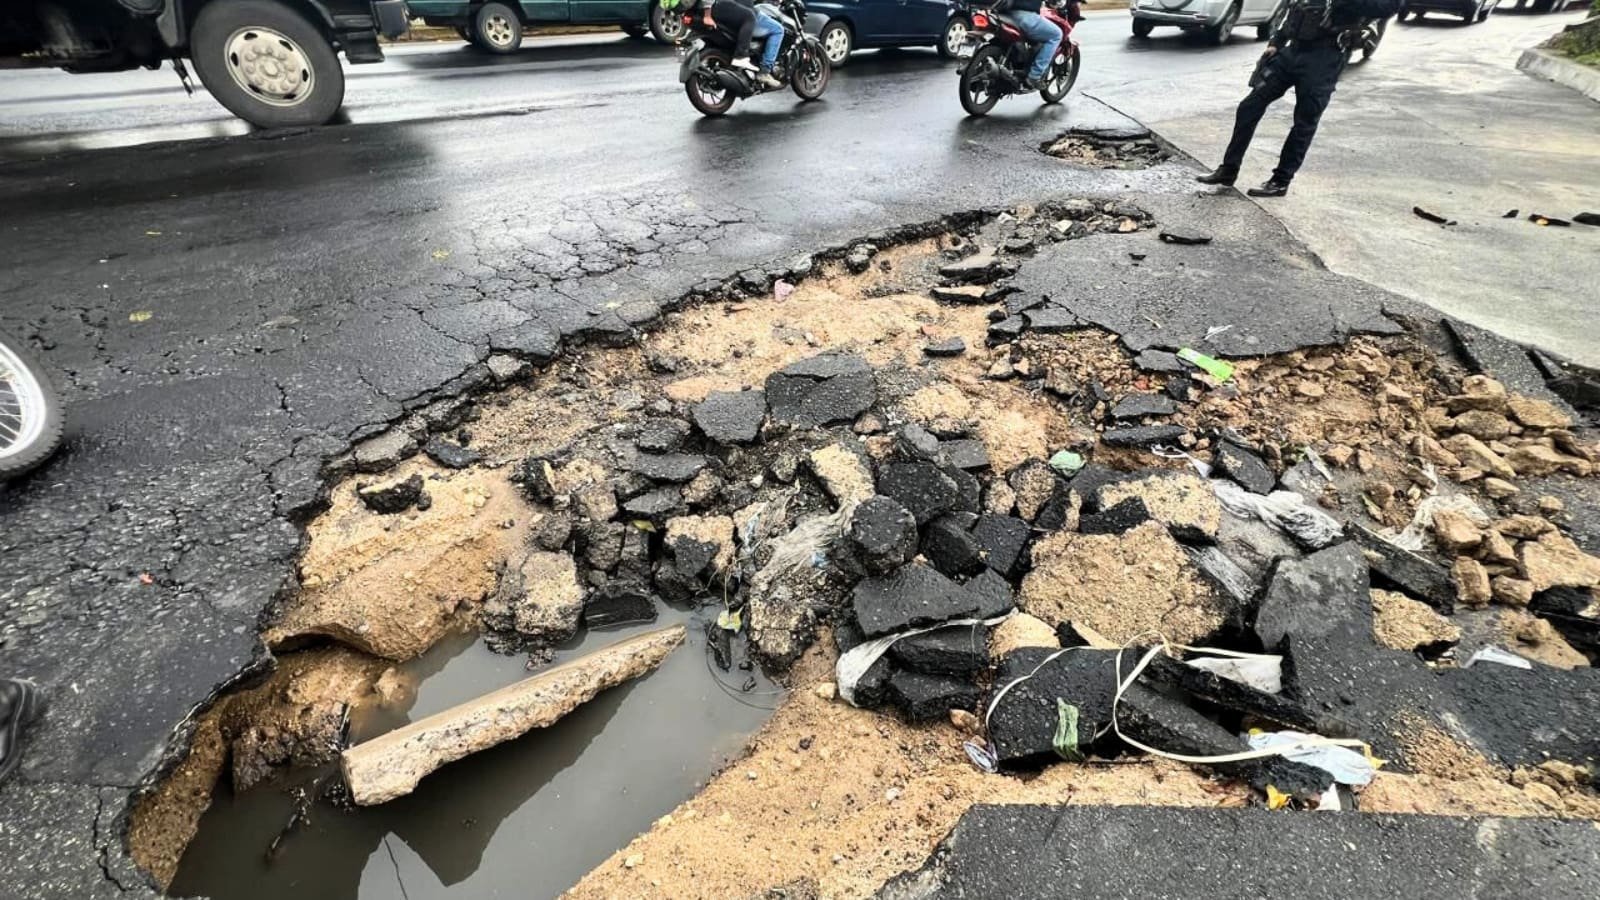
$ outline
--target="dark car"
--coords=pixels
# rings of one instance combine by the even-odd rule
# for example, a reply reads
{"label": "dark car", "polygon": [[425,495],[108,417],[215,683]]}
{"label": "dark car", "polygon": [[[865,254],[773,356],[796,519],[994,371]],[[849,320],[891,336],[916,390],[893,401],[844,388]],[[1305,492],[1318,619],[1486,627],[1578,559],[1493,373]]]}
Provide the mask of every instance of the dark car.
{"label": "dark car", "polygon": [[945,57],[955,57],[966,38],[968,23],[964,16],[955,14],[946,0],[816,0],[807,4],[808,20],[826,19],[819,33],[826,57],[835,67],[843,65],[853,50],[866,48],[933,46]]}
{"label": "dark car", "polygon": [[1414,21],[1422,19],[1427,12],[1444,13],[1461,17],[1463,23],[1468,25],[1485,21],[1499,4],[1501,0],[1407,0],[1402,5],[1397,17],[1398,21],[1405,22],[1409,18]]}
{"label": "dark car", "polygon": [[632,36],[639,37],[648,32],[663,43],[673,43],[684,34],[680,15],[664,11],[656,0],[407,0],[411,13],[429,25],[454,27],[461,36],[475,46],[493,53],[512,53],[521,47],[524,27],[539,24],[616,25]]}

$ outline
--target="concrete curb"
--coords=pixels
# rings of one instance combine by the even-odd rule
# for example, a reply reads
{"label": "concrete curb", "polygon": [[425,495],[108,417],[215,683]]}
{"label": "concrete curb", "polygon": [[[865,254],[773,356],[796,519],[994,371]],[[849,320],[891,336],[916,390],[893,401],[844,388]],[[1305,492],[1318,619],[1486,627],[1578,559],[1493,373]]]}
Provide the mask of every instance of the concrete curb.
{"label": "concrete curb", "polygon": [[1600,70],[1579,64],[1540,48],[1530,48],[1523,51],[1516,64],[1517,68],[1527,74],[1567,86],[1583,94],[1593,101],[1600,102]]}

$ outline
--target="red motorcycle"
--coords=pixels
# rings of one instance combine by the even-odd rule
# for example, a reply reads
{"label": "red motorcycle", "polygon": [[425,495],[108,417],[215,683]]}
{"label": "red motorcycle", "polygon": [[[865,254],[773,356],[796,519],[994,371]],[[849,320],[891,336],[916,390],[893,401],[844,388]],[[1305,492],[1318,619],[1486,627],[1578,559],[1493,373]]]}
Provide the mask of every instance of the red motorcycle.
{"label": "red motorcycle", "polygon": [[[1025,38],[1021,25],[1010,14],[973,6],[965,12],[971,24],[966,43],[959,55],[967,60],[960,70],[959,94],[963,107],[970,116],[986,116],[1003,97],[1020,92],[1040,45]],[[1062,42],[1038,86],[1039,94],[1046,104],[1059,104],[1076,82],[1082,57],[1072,26],[1083,19],[1078,0],[1046,0],[1039,14],[1059,27],[1063,34]]]}

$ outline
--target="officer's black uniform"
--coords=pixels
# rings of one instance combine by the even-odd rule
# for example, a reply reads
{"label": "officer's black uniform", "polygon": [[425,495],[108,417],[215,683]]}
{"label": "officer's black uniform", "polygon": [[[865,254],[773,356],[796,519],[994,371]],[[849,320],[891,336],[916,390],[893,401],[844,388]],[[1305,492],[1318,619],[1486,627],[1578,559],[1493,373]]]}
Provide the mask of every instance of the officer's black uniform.
{"label": "officer's black uniform", "polygon": [[1301,165],[1347,58],[1340,36],[1356,31],[1364,20],[1385,18],[1396,13],[1402,0],[1290,0],[1293,4],[1269,43],[1275,52],[1263,62],[1262,79],[1238,106],[1233,134],[1219,169],[1199,179],[1204,183],[1233,185],[1255,130],[1268,107],[1293,87],[1296,93],[1293,121],[1270,181],[1249,193],[1258,196],[1282,196]]}

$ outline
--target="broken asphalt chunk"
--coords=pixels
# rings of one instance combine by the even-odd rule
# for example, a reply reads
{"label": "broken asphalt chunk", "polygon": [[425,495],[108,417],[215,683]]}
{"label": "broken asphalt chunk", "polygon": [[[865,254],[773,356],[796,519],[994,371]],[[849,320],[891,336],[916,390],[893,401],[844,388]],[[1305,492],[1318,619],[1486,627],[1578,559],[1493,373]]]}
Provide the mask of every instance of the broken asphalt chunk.
{"label": "broken asphalt chunk", "polygon": [[982,625],[955,625],[902,638],[896,641],[889,651],[901,667],[926,674],[971,675],[987,668],[989,663],[987,628]]}
{"label": "broken asphalt chunk", "polygon": [[344,750],[340,759],[341,774],[356,804],[366,806],[378,804],[410,793],[424,776],[451,762],[553,723],[601,692],[652,671],[683,642],[687,632],[681,624],[625,640]]}
{"label": "broken asphalt chunk", "polygon": [[912,462],[895,461],[881,466],[877,481],[878,492],[897,501],[914,515],[919,526],[924,525],[943,514],[961,508],[964,503],[962,488],[951,475],[933,463],[924,461]]}
{"label": "broken asphalt chunk", "polygon": [[1138,497],[1127,497],[1118,502],[1114,506],[1091,513],[1084,513],[1080,519],[1079,532],[1088,535],[1121,534],[1150,520],[1151,516],[1142,499]]}
{"label": "broken asphalt chunk", "polygon": [[1015,595],[1010,583],[992,569],[986,569],[964,582],[963,586],[972,596],[977,606],[975,617],[987,621],[1006,615],[1015,608]]}
{"label": "broken asphalt chunk", "polygon": [[1264,495],[1270,494],[1276,484],[1277,479],[1259,455],[1231,441],[1223,440],[1216,444],[1212,462],[1217,474],[1229,478],[1253,493]]}
{"label": "broken asphalt chunk", "polygon": [[1007,579],[1019,578],[1025,569],[1025,556],[1031,533],[1028,523],[1015,517],[1000,515],[984,515],[979,517],[971,531],[971,535],[982,555],[984,563],[992,570]]}
{"label": "broken asphalt chunk", "polygon": [[1144,371],[1162,374],[1181,374],[1188,370],[1175,353],[1157,349],[1145,349],[1134,358],[1134,365]]}
{"label": "broken asphalt chunk", "polygon": [[1022,314],[1025,321],[1027,330],[1042,334],[1051,334],[1064,333],[1084,329],[1087,325],[1076,316],[1062,307],[1050,305],[1040,308],[1028,310]]}
{"label": "broken asphalt chunk", "polygon": [[1284,560],[1277,567],[1256,616],[1254,629],[1263,646],[1270,652],[1281,645],[1285,637],[1292,635],[1297,638],[1324,637],[1337,630],[1347,629],[1370,637],[1373,618],[1367,562],[1357,541],[1345,541],[1298,560]]}
{"label": "broken asphalt chunk", "polygon": [[860,580],[851,593],[851,602],[859,626],[866,637],[873,638],[911,628],[972,616],[977,610],[977,598],[970,592],[930,567],[912,563],[887,576],[873,576]]}
{"label": "broken asphalt chunk", "polygon": [[404,479],[357,486],[357,494],[367,508],[379,514],[395,514],[416,506],[424,495],[423,480],[421,474],[414,474]]}
{"label": "broken asphalt chunk", "polygon": [[654,597],[643,585],[626,581],[608,581],[592,591],[584,603],[583,622],[586,627],[599,628],[631,623],[654,621],[658,615]]}
{"label": "broken asphalt chunk", "polygon": [[1074,649],[1066,652],[1040,647],[1026,647],[1015,650],[999,660],[994,682],[995,697],[988,719],[988,734],[1001,767],[1008,769],[1034,768],[1059,760],[1056,739],[1063,726],[1061,703],[1075,708],[1076,733],[1065,743],[1086,753],[1095,741],[1100,730],[1110,725],[1112,701],[1116,685],[1115,650]]}
{"label": "broken asphalt chunk", "polygon": [[955,336],[940,341],[927,343],[922,350],[927,356],[937,358],[950,358],[962,356],[966,351],[967,347],[965,342],[960,336]]}
{"label": "broken asphalt chunk", "polygon": [[1175,443],[1186,433],[1186,429],[1179,425],[1151,425],[1109,429],[1102,433],[1101,438],[1102,442],[1109,446],[1120,447],[1133,447]]}
{"label": "broken asphalt chunk", "polygon": [[852,513],[848,529],[848,535],[856,557],[867,573],[874,575],[888,575],[906,563],[916,554],[918,539],[916,519],[904,506],[889,497],[875,496],[860,503]]}
{"label": "broken asphalt chunk", "polygon": [[1549,389],[1542,374],[1530,359],[1526,348],[1484,329],[1449,318],[1443,318],[1441,324],[1454,340],[1473,372],[1490,374],[1506,388],[1523,396],[1550,402],[1564,414],[1573,415],[1573,410]]}
{"label": "broken asphalt chunk", "polygon": [[967,304],[980,304],[988,302],[988,288],[982,285],[957,285],[955,286],[936,286],[932,288],[931,294],[934,299],[947,302]]}
{"label": "broken asphalt chunk", "polygon": [[917,722],[930,721],[947,717],[951,709],[974,710],[981,697],[981,691],[970,678],[928,674],[901,670],[895,672],[889,679],[887,690],[888,703],[897,708],[908,721]]}
{"label": "broken asphalt chunk", "polygon": [[1376,574],[1379,586],[1390,586],[1426,603],[1441,612],[1448,613],[1454,610],[1456,591],[1448,569],[1414,552],[1401,548],[1359,524],[1351,524],[1346,531],[1361,548],[1371,571]]}
{"label": "broken asphalt chunk", "polygon": [[545,363],[553,360],[560,346],[560,332],[552,326],[537,320],[532,320],[493,333],[488,336],[489,350],[498,353],[509,353],[536,363]]}
{"label": "broken asphalt chunk", "polygon": [[683,483],[691,481],[708,464],[704,456],[678,453],[658,454],[636,453],[625,459],[621,467],[626,471],[634,472],[656,482]]}
{"label": "broken asphalt chunk", "polygon": [[980,439],[958,439],[941,442],[940,448],[952,466],[965,470],[979,470],[986,469],[991,465],[986,447]]}
{"label": "broken asphalt chunk", "polygon": [[483,460],[483,455],[479,452],[435,436],[424,445],[423,452],[437,464],[443,467],[457,470],[466,468]]}
{"label": "broken asphalt chunk", "polygon": [[961,284],[987,284],[1016,271],[1016,266],[999,258],[994,248],[982,248],[976,253],[955,262],[942,266],[939,271],[942,277]]}
{"label": "broken asphalt chunk", "polygon": [[876,388],[872,368],[862,357],[850,354],[822,354],[792,364],[768,376],[765,383],[767,401],[772,414],[778,420],[802,426],[812,427],[853,420],[876,402]]}
{"label": "broken asphalt chunk", "polygon": [[1414,215],[1427,221],[1443,226],[1452,226],[1457,223],[1453,220],[1449,220],[1442,216],[1424,209],[1419,206],[1414,206],[1412,211]]}
{"label": "broken asphalt chunk", "polygon": [[640,427],[635,440],[635,446],[642,451],[654,453],[664,453],[678,450],[689,431],[688,424],[679,419],[661,418],[653,418],[645,421]]}
{"label": "broken asphalt chunk", "polygon": [[695,423],[708,438],[719,443],[730,444],[750,443],[758,437],[766,415],[767,399],[764,392],[755,390],[735,392],[713,392],[693,407],[692,413]]}
{"label": "broken asphalt chunk", "polygon": [[979,547],[968,528],[976,517],[969,513],[955,513],[942,516],[929,524],[924,532],[921,545],[922,555],[937,569],[944,574],[953,577],[974,572],[983,567],[984,563]]}
{"label": "broken asphalt chunk", "polygon": [[671,485],[646,492],[629,499],[622,504],[622,508],[632,519],[641,519],[659,523],[667,517],[682,508],[682,489],[675,485]]}
{"label": "broken asphalt chunk", "polygon": [[1019,337],[1026,326],[1026,321],[1022,315],[1012,315],[988,325],[986,342],[992,346],[1010,342]]}
{"label": "broken asphalt chunk", "polygon": [[1195,233],[1185,233],[1166,231],[1161,231],[1158,238],[1164,243],[1179,245],[1206,245],[1212,242],[1212,237]]}
{"label": "broken asphalt chunk", "polygon": [[1136,393],[1125,396],[1110,411],[1111,418],[1119,420],[1134,420],[1150,416],[1166,416],[1176,412],[1176,404],[1171,398],[1161,394],[1149,393]]}

